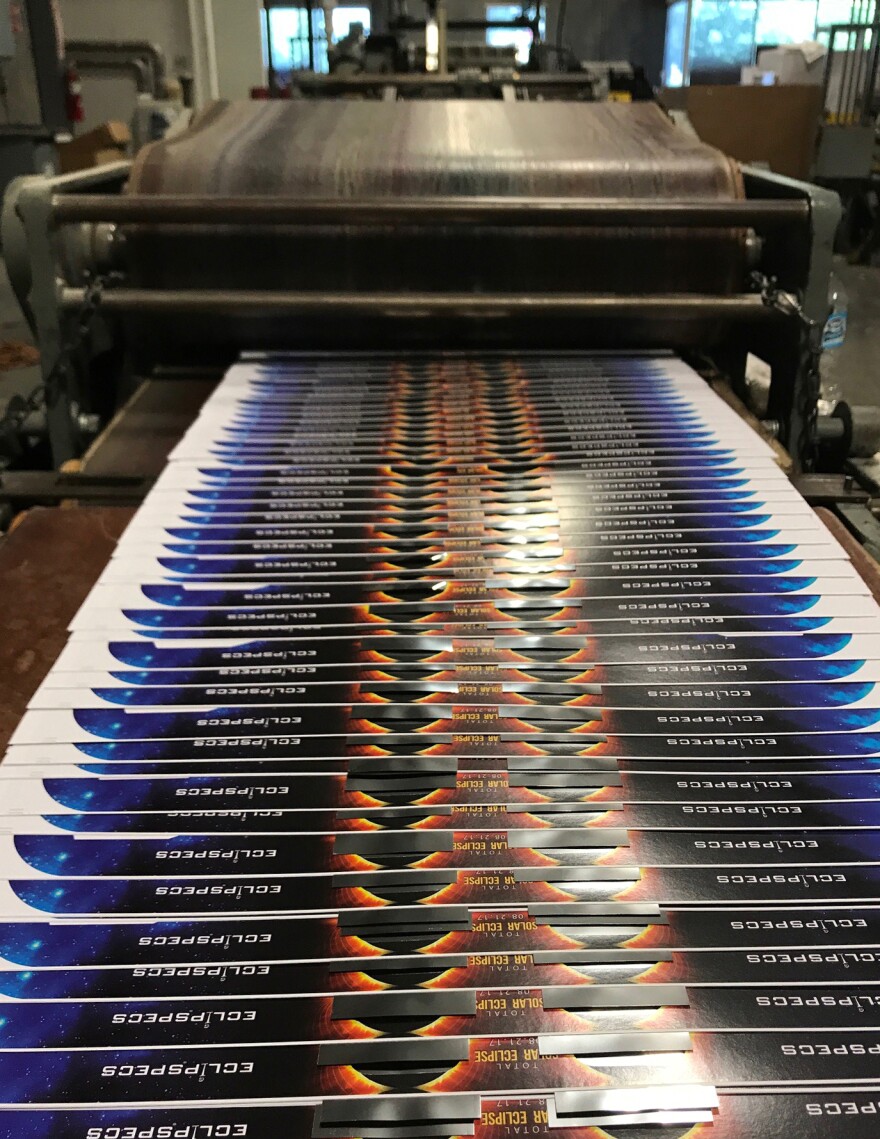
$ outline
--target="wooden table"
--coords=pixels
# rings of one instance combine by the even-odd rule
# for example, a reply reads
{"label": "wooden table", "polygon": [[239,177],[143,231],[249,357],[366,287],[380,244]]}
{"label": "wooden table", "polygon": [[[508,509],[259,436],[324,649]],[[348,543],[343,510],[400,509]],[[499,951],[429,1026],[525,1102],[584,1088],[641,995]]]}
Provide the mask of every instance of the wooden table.
{"label": "wooden table", "polygon": [[0,729],[0,753],[31,698],[65,644],[68,625],[105,566],[118,539],[135,511],[119,507],[32,508],[0,545]]}

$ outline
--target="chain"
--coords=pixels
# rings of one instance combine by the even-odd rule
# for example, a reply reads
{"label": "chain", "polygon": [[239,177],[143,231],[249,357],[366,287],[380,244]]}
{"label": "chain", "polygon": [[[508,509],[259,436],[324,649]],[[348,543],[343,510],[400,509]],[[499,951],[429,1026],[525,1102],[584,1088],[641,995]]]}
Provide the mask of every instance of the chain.
{"label": "chain", "polygon": [[72,333],[63,345],[48,375],[23,398],[11,400],[6,412],[0,418],[0,441],[14,439],[28,418],[45,407],[53,408],[66,392],[68,380],[74,365],[74,358],[86,341],[101,303],[105,289],[122,279],[119,273],[92,276],[85,289],[83,301],[72,322]]}
{"label": "chain", "polygon": [[816,427],[818,416],[818,402],[821,391],[820,367],[822,326],[814,321],[801,334],[799,366],[802,378],[800,415],[801,431],[799,442],[799,452],[802,457],[803,470],[808,471],[813,470],[816,454]]}
{"label": "chain", "polygon": [[803,471],[812,469],[815,458],[815,433],[820,391],[820,368],[822,323],[807,316],[802,303],[793,293],[779,289],[777,278],[753,272],[751,276],[752,283],[759,292],[764,304],[798,321],[800,328],[798,369],[800,398],[796,409],[800,424],[800,431],[797,441],[796,459],[800,459]]}

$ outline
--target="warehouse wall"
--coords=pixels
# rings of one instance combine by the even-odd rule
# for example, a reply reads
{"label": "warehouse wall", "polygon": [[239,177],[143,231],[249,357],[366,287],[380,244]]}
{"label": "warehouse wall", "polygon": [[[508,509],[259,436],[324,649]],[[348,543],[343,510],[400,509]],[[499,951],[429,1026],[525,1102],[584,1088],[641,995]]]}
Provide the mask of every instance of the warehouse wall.
{"label": "warehouse wall", "polygon": [[[197,96],[202,103],[214,93],[230,98],[245,98],[250,88],[263,82],[260,30],[261,0],[211,0],[206,7],[201,0],[193,5],[186,0],[59,0],[66,39],[75,40],[151,40],[164,50],[171,77],[183,72],[195,75]],[[86,129],[109,118],[129,120],[134,107],[135,89],[131,78],[83,75],[83,91],[87,120],[82,129]],[[197,20],[195,36],[191,26],[191,12]]]}
{"label": "warehouse wall", "polygon": [[[60,5],[65,37],[69,40],[149,40],[156,43],[164,50],[170,75],[192,71],[192,49],[186,0],[61,0]],[[83,96],[87,120],[81,129],[87,129],[108,119],[130,119],[135,100],[135,87],[132,79],[124,76],[99,76],[86,73],[83,77]]]}
{"label": "warehouse wall", "polygon": [[184,67],[188,64],[191,50],[186,0],[61,0],[60,5],[66,38],[79,39],[125,40],[146,39],[158,42],[168,54],[170,65],[179,60],[179,66]]}
{"label": "warehouse wall", "polygon": [[253,87],[260,86],[264,80],[262,53],[261,8],[260,0],[213,0],[215,39],[218,75],[218,92],[221,98],[244,98]]}

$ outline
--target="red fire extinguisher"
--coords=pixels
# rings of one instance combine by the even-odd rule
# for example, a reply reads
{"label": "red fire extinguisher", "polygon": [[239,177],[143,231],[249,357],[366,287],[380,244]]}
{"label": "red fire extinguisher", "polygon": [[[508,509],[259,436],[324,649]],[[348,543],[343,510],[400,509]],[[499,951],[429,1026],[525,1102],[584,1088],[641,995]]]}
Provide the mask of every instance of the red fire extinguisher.
{"label": "red fire extinguisher", "polygon": [[80,76],[76,68],[72,65],[67,65],[64,75],[65,89],[65,100],[67,119],[72,124],[82,123],[85,118],[85,112],[82,95],[82,84]]}

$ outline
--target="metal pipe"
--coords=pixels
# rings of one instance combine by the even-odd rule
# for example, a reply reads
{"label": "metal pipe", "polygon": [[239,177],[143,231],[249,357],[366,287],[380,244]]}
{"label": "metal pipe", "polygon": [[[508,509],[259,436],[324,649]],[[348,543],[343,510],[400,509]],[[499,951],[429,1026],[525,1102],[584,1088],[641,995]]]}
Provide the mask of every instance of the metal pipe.
{"label": "metal pipe", "polygon": [[266,47],[267,71],[267,83],[270,96],[278,95],[277,73],[274,64],[274,46],[273,42],[269,8],[265,7],[261,11],[261,17],[263,21],[263,29]]}
{"label": "metal pipe", "polygon": [[840,441],[845,435],[845,425],[842,420],[828,416],[818,415],[814,427],[814,438],[818,443]]}
{"label": "metal pipe", "polygon": [[844,114],[845,125],[852,125],[855,107],[859,52],[859,28],[848,34],[847,47],[847,63]]}
{"label": "metal pipe", "polygon": [[685,22],[683,38],[682,79],[682,86],[686,87],[690,85],[691,63],[691,47],[693,16],[693,0],[687,0],[685,14]]}
{"label": "metal pipe", "polygon": [[[528,17],[518,17],[513,19],[499,20],[492,20],[476,18],[452,19],[448,20],[448,27],[450,31],[463,31],[478,32],[496,29],[503,30],[535,30],[536,21]],[[425,21],[414,18],[396,18],[391,21],[390,26],[392,30],[408,32],[423,32],[425,27]]]}
{"label": "metal pipe", "polygon": [[61,195],[53,198],[53,216],[56,224],[105,221],[119,224],[150,223],[168,225],[330,225],[481,224],[508,227],[543,226],[757,228],[807,222],[810,215],[807,200],[727,201],[660,201],[644,199],[494,198],[291,199],[202,197],[198,196]]}
{"label": "metal pipe", "polygon": [[110,72],[121,73],[131,73],[134,77],[135,85],[139,94],[150,94],[157,98],[156,87],[152,73],[145,61],[141,58],[136,57],[122,58],[108,58],[99,59],[79,58],[75,60],[75,66],[80,73]]}
{"label": "metal pipe", "polygon": [[309,69],[312,73],[316,70],[315,65],[315,48],[314,19],[313,0],[307,0],[306,6],[307,26],[307,39],[309,62]]}
{"label": "metal pipe", "polygon": [[436,17],[438,32],[438,72],[442,75],[448,74],[448,13],[446,7],[446,0],[437,0]]}
{"label": "metal pipe", "polygon": [[823,74],[822,115],[823,120],[827,122],[830,115],[829,99],[830,91],[830,82],[835,51],[834,31],[833,26],[829,32],[828,46]]}
{"label": "metal pipe", "polygon": [[424,27],[425,41],[425,72],[435,74],[439,73],[440,40],[440,29],[435,13],[431,13],[427,19]]}
{"label": "metal pipe", "polygon": [[202,105],[219,97],[219,74],[216,51],[212,0],[186,0],[193,52],[193,66],[196,94],[196,104]]}
{"label": "metal pipe", "polygon": [[153,92],[156,97],[162,97],[162,89],[167,77],[167,70],[164,52],[158,44],[145,40],[117,41],[85,40],[68,40],[65,45],[65,52],[68,57],[78,62],[85,62],[83,57],[92,56],[91,62],[97,59],[110,57],[135,59],[146,62],[153,76]]}
{"label": "metal pipe", "polygon": [[[116,288],[102,294],[101,311],[121,313],[192,315],[243,313],[251,315],[294,314],[397,316],[467,316],[500,317],[511,315],[602,317],[653,317],[671,320],[696,318],[734,320],[778,319],[782,314],[765,304],[757,293],[729,296],[678,294],[640,296],[620,295],[421,293],[323,293],[268,291],[132,289]],[[60,306],[67,311],[80,309],[86,296],[83,288],[64,288],[60,291]]]}
{"label": "metal pipe", "polygon": [[[384,73],[350,75],[318,74],[303,72],[294,76],[294,85],[305,90],[368,90],[382,87],[390,83],[400,87],[415,88],[447,87],[456,81],[454,76],[422,73]],[[585,72],[571,73],[524,73],[505,79],[519,87],[530,89],[570,87],[574,89],[582,88],[593,82],[591,76]],[[484,87],[490,88],[495,81],[489,76],[480,75],[479,81]],[[468,82],[476,83],[476,79]]]}
{"label": "metal pipe", "polygon": [[880,65],[880,26],[876,22],[873,27],[871,49],[865,88],[866,96],[865,106],[863,110],[863,124],[868,125],[873,108],[874,95],[877,89],[877,81],[878,65]]}
{"label": "metal pipe", "polygon": [[217,51],[215,22],[213,0],[202,0],[202,5],[204,16],[205,49],[206,54],[208,89],[210,97],[215,100],[220,98],[219,65]]}

